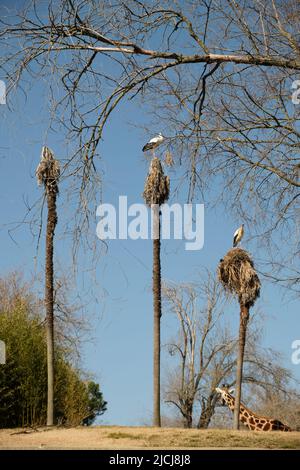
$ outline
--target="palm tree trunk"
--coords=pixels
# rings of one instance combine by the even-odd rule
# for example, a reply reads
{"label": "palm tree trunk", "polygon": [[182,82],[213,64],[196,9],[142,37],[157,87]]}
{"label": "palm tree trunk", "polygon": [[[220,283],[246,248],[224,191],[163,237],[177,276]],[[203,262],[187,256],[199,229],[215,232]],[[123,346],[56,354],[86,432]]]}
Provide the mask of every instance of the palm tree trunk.
{"label": "palm tree trunk", "polygon": [[47,198],[48,212],[46,238],[46,255],[45,278],[45,295],[46,317],[47,354],[47,373],[48,377],[47,394],[47,425],[52,427],[53,423],[54,408],[53,404],[54,398],[54,303],[53,260],[53,254],[54,248],[53,244],[55,228],[57,223],[56,202],[56,191],[47,190]]}
{"label": "palm tree trunk", "polygon": [[236,381],[236,385],[235,404],[234,413],[233,428],[237,431],[239,428],[239,414],[241,398],[241,391],[243,370],[243,366],[244,354],[246,338],[247,325],[249,317],[249,309],[247,306],[240,304],[240,315],[239,338],[239,345],[237,361]]}
{"label": "palm tree trunk", "polygon": [[154,225],[156,228],[155,235],[153,241],[153,296],[154,318],[154,328],[153,351],[153,391],[154,395],[153,410],[153,425],[159,427],[161,426],[160,405],[160,329],[161,307],[161,276],[160,253],[160,210],[156,211],[153,211],[154,215]]}

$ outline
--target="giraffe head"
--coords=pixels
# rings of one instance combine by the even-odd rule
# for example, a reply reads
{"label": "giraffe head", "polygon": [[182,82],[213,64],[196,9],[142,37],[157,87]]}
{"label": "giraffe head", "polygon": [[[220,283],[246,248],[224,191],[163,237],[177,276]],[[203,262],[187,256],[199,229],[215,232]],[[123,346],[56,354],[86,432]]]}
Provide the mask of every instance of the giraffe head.
{"label": "giraffe head", "polygon": [[234,390],[233,388],[230,388],[225,384],[221,386],[223,387],[218,387],[215,389],[220,398],[223,405],[228,405],[232,410],[234,406],[234,398],[232,395],[232,394]]}

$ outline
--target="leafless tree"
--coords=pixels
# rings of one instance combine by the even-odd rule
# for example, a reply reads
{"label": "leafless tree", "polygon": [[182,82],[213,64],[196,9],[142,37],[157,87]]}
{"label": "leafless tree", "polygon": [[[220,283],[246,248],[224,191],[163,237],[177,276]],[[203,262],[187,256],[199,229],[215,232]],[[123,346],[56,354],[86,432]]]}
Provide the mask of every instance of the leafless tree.
{"label": "leafless tree", "polygon": [[[163,292],[165,301],[170,311],[176,314],[179,324],[179,336],[167,345],[171,355],[179,356],[179,369],[174,372],[173,378],[169,376],[169,382],[166,393],[166,401],[176,406],[184,418],[186,427],[192,427],[193,417],[193,410],[205,375],[210,369],[212,362],[227,350],[233,347],[234,343],[227,337],[227,332],[219,335],[216,328],[216,324],[223,311],[217,305],[220,298],[220,292],[216,282],[211,279],[198,291],[191,285],[175,286],[165,286]],[[199,295],[205,298],[206,304],[200,312],[196,306]],[[215,378],[211,377],[211,382],[215,382]],[[212,394],[215,395],[213,386]],[[222,376],[217,378],[221,380]],[[219,382],[217,381],[215,387]]]}
{"label": "leafless tree", "polygon": [[[299,220],[298,202],[299,198],[299,106],[293,105],[291,99],[291,86],[300,70],[299,11],[297,0],[259,0],[240,2],[233,0],[188,0],[182,3],[177,0],[121,1],[110,2],[90,0],[50,0],[47,5],[33,0],[17,12],[2,11],[0,36],[1,48],[1,67],[10,87],[24,86],[28,79],[46,76],[51,95],[52,115],[65,129],[70,139],[78,144],[74,153],[66,158],[64,172],[73,182],[72,191],[81,206],[74,221],[83,231],[89,227],[88,215],[92,209],[99,149],[104,127],[113,112],[126,100],[140,97],[144,107],[162,125],[177,166],[182,168],[184,180],[189,179],[189,199],[193,198],[197,189],[205,190],[206,199],[222,197],[238,215],[244,218],[252,235],[259,235],[260,243],[276,245],[277,235],[290,243],[287,250],[289,257],[300,251],[294,222]],[[286,269],[287,254],[281,250],[281,258],[270,255],[268,262],[276,263],[282,275],[275,278],[298,285],[299,268]]]}
{"label": "leafless tree", "polygon": [[291,388],[286,392],[285,387],[286,377],[280,377],[284,382],[282,387],[273,387],[272,390],[255,390],[255,396],[257,411],[263,415],[268,416],[278,416],[279,419],[288,422],[290,426],[293,430],[300,430],[300,397],[297,389]]}
{"label": "leafless tree", "polygon": [[[182,418],[185,427],[192,427],[193,423],[199,428],[207,428],[212,420],[219,401],[214,389],[224,383],[236,387],[237,345],[238,341],[224,314],[228,307],[216,281],[209,273],[200,276],[207,280],[200,287],[196,284],[169,285],[165,286],[163,291],[166,304],[166,311],[176,315],[178,322],[178,335],[168,341],[167,348],[176,365],[171,367],[166,377],[164,386],[166,402],[174,406]],[[280,393],[287,393],[293,375],[286,369],[280,365],[281,358],[277,352],[269,348],[262,347],[262,321],[254,316],[249,320],[248,338],[245,350],[243,382],[245,399],[250,401],[251,406],[259,408],[262,402],[256,399],[257,396],[267,395],[276,390]]]}

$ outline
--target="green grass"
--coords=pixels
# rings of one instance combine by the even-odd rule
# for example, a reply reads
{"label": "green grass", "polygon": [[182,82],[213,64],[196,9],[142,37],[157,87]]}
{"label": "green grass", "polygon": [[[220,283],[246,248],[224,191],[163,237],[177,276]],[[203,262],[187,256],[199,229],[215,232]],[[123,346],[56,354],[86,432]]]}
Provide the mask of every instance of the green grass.
{"label": "green grass", "polygon": [[105,437],[112,439],[130,439],[139,440],[144,438],[141,436],[136,435],[132,435],[128,433],[122,432],[112,432],[114,433],[110,433]]}

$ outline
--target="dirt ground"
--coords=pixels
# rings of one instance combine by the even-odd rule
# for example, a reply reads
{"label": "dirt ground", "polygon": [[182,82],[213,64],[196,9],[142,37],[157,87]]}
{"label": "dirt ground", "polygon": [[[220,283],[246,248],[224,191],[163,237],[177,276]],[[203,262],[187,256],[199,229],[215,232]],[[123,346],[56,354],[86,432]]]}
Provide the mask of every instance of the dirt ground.
{"label": "dirt ground", "polygon": [[17,429],[0,429],[0,449],[110,449],[216,449],[220,448],[235,449],[241,448],[272,449],[300,449],[300,432],[285,433],[281,432],[260,432],[221,430],[197,430],[145,427],[94,426],[96,427],[59,428]]}

